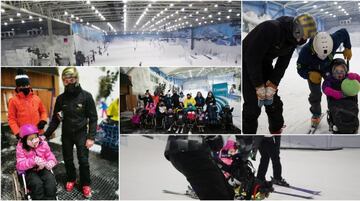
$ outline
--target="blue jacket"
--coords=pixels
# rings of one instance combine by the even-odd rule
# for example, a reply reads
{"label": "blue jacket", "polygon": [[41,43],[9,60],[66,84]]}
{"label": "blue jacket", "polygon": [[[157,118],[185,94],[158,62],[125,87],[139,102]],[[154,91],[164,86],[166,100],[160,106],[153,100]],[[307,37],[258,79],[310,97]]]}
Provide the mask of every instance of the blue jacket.
{"label": "blue jacket", "polygon": [[301,50],[297,62],[297,70],[299,75],[305,79],[308,79],[308,73],[311,71],[316,71],[321,73],[324,78],[331,74],[331,67],[330,65],[334,57],[336,51],[343,42],[345,48],[351,49],[351,45],[349,33],[346,29],[341,29],[330,35],[332,36],[333,42],[333,49],[331,54],[324,60],[319,59],[313,49],[312,45],[313,39],[312,39],[306,44],[304,46]]}

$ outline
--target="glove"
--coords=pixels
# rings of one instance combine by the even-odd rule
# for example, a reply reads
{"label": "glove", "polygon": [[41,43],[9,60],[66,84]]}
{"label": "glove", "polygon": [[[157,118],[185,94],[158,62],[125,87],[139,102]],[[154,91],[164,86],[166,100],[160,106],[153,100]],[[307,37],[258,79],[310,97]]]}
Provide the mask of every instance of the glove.
{"label": "glove", "polygon": [[46,162],[41,158],[37,156],[35,158],[35,162],[38,167],[38,170],[40,170],[44,168],[46,164]]}
{"label": "glove", "polygon": [[352,52],[351,49],[345,48],[344,52],[343,50],[343,55],[345,60],[351,60],[352,56]]}
{"label": "glove", "polygon": [[271,100],[273,99],[273,97],[275,94],[277,90],[277,86],[270,81],[268,81],[267,80],[266,85],[265,92],[266,90],[265,97],[266,99]]}
{"label": "glove", "polygon": [[47,123],[46,121],[42,120],[37,124],[37,128],[39,129],[43,129]]}
{"label": "glove", "polygon": [[45,165],[45,168],[49,170],[53,169],[53,167],[57,164],[53,161],[52,160],[48,161]]}
{"label": "glove", "polygon": [[358,76],[359,77],[357,74],[353,73],[348,73],[347,78],[351,80],[358,80]]}
{"label": "glove", "polygon": [[261,85],[258,87],[256,87],[256,92],[258,100],[258,105],[260,108],[265,104],[266,100],[266,90],[264,86],[265,85]]}
{"label": "glove", "polygon": [[321,83],[321,79],[322,77],[320,73],[316,71],[310,71],[309,74],[309,80],[314,84],[319,84]]}
{"label": "glove", "polygon": [[258,100],[265,100],[266,96],[266,91],[264,85],[260,85],[262,86],[256,87],[256,92]]}
{"label": "glove", "polygon": [[17,140],[18,140],[22,139],[20,138],[20,134],[18,133],[15,135]]}

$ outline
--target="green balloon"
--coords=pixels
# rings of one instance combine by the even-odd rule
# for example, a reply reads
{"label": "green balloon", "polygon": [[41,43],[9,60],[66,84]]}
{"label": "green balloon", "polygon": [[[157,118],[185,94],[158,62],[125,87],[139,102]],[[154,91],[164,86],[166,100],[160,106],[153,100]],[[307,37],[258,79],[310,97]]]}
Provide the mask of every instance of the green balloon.
{"label": "green balloon", "polygon": [[358,81],[356,80],[344,79],[341,84],[341,88],[343,93],[347,96],[356,96],[358,93],[360,89],[360,85]]}

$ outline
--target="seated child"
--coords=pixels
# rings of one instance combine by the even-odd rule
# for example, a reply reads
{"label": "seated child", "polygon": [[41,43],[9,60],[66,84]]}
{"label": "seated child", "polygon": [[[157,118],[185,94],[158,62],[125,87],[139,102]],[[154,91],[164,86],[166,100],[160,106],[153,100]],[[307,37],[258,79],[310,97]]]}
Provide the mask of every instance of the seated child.
{"label": "seated child", "polygon": [[[360,76],[357,74],[348,72],[348,68],[345,61],[339,58],[335,58],[331,64],[332,70],[332,74],[326,78],[323,84],[322,89],[325,95],[327,96],[329,112],[331,122],[329,124],[333,123],[341,133],[344,132],[352,132],[357,130],[358,124],[358,105],[357,103],[358,83],[356,83],[360,81]],[[355,85],[351,84],[349,86],[348,82],[355,83]]]}
{"label": "seated child", "polygon": [[25,179],[28,186],[31,192],[32,199],[37,200],[56,200],[56,181],[55,177],[51,171],[53,167],[58,163],[54,155],[51,151],[49,146],[47,142],[37,135],[40,133],[36,126],[30,124],[26,124],[21,126],[19,135],[21,139],[19,141],[16,148],[16,168],[19,173],[25,173]]}

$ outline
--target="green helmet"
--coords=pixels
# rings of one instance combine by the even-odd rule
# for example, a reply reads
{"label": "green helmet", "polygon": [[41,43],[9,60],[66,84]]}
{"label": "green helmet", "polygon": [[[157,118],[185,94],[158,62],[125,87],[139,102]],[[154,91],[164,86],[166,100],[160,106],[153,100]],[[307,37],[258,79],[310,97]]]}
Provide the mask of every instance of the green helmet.
{"label": "green helmet", "polygon": [[358,81],[356,80],[344,79],[341,84],[341,89],[343,93],[347,96],[356,96],[358,93],[360,89],[360,85]]}
{"label": "green helmet", "polygon": [[305,13],[300,15],[299,15],[294,18],[293,36],[297,39],[299,40],[304,38],[306,39],[314,37],[317,32],[317,27],[315,19],[309,14]]}

